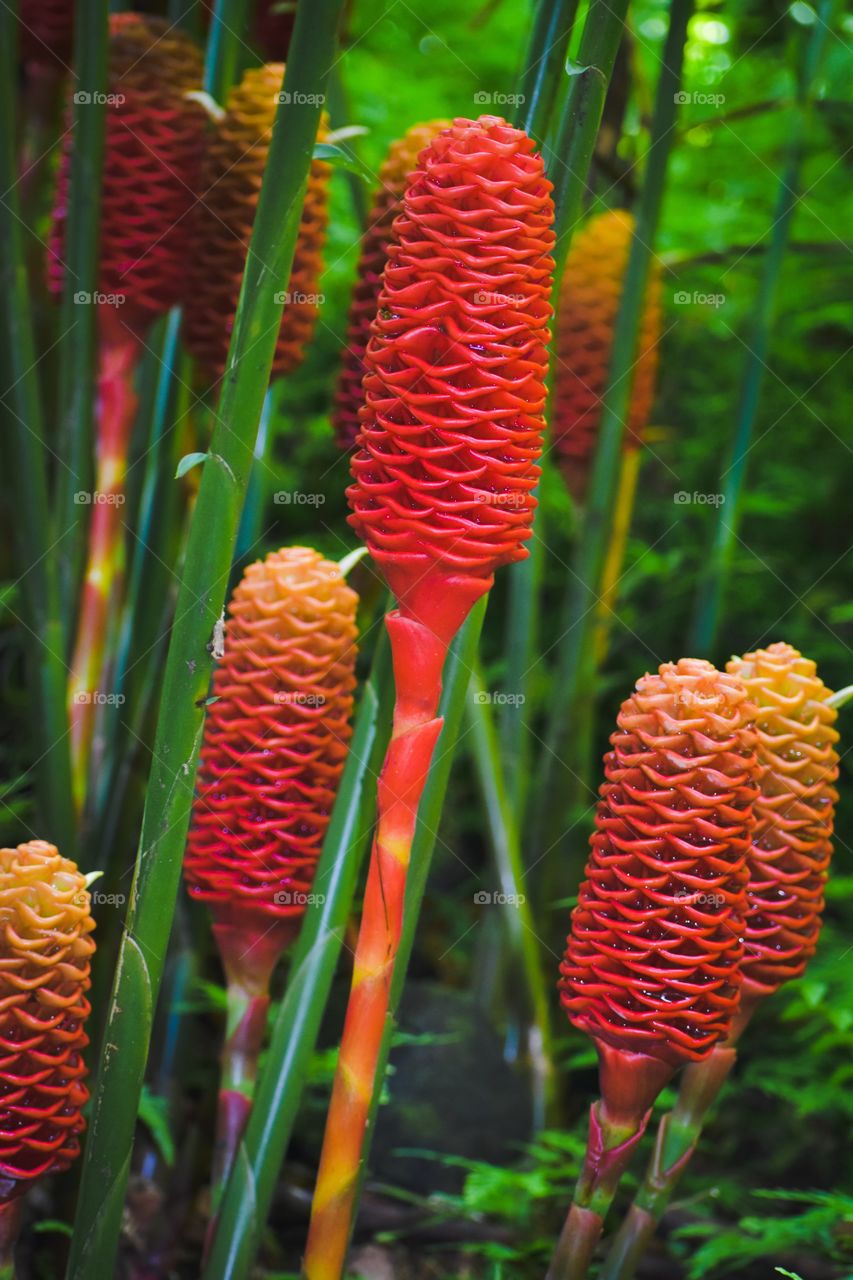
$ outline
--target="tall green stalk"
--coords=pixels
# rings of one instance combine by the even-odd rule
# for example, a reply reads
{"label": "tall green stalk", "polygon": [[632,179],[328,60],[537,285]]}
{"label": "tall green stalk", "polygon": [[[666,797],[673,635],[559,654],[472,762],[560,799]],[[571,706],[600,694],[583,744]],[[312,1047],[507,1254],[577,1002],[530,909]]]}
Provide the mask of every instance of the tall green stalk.
{"label": "tall green stalk", "polygon": [[225,1280],[247,1275],[253,1264],[298,1109],[349,918],[359,873],[372,833],[376,807],[375,781],[387,747],[394,688],[388,640],[382,629],[369,678],[364,687],[348,757],[313,885],[313,900],[307,911],[291,960],[287,988],[279,1010],[244,1137],[222,1197],[218,1229],[213,1237],[203,1275],[205,1280]]}
{"label": "tall green stalk", "polygon": [[2,291],[0,343],[4,354],[6,427],[15,502],[14,525],[19,555],[19,579],[28,638],[27,650],[32,672],[31,689],[38,819],[44,835],[58,845],[66,856],[73,857],[76,846],[76,826],[71,794],[71,776],[66,703],[65,631],[61,606],[56,546],[51,530],[47,459],[22,228],[17,188],[16,107],[18,21],[14,6],[0,5],[0,185],[5,194],[0,203],[0,240],[3,246]]}
{"label": "tall green stalk", "polygon": [[[556,308],[564,262],[580,211],[604,104],[624,26],[628,0],[591,0],[581,37],[576,61],[569,66],[570,86],[554,131],[555,141],[548,172],[554,184],[556,247],[555,287],[552,296]],[[531,678],[537,661],[538,635],[538,611],[544,554],[541,513],[535,524],[529,558],[509,568],[509,601],[506,643],[507,667],[503,688],[515,698],[504,705],[500,719],[501,750],[513,806],[521,812],[525,807],[527,780],[530,774],[531,738],[529,720],[532,705],[530,696]]]}
{"label": "tall green stalk", "polygon": [[320,115],[320,98],[335,49],[335,36],[342,0],[300,0],[282,96],[288,100],[279,104],[235,321],[217,420],[191,525],[180,592],[163,679],[163,692],[137,860],[97,1077],[68,1274],[75,1280],[102,1280],[113,1273],[135,1125],[153,1017],[171,927],[203,729],[204,705],[211,675],[213,630],[222,612],[238,524],[282,311],[277,292],[290,273],[309,166]]}
{"label": "tall green stalk", "polygon": [[554,1078],[550,996],[540,958],[539,938],[527,889],[516,811],[509,800],[494,721],[479,669],[475,669],[471,679],[466,714],[471,750],[487,824],[489,841],[502,892],[507,901],[503,911],[511,952],[507,959],[509,966],[519,968],[524,977],[530,1022],[528,1029],[528,1048],[534,1085],[534,1130],[541,1129],[547,1121],[554,1099]]}
{"label": "tall green stalk", "polygon": [[520,99],[517,124],[532,136],[541,139],[546,128],[563,71],[579,0],[539,0],[518,86]]}
{"label": "tall green stalk", "polygon": [[238,77],[241,61],[245,53],[245,38],[249,5],[247,0],[215,0],[210,25],[205,62],[204,80],[205,88],[217,101],[224,102],[227,93]]}
{"label": "tall green stalk", "polygon": [[98,306],[79,302],[81,295],[91,300],[97,288],[101,183],[105,151],[108,11],[107,0],[79,0],[75,7],[73,99],[71,109],[73,128],[68,203],[63,246],[64,286],[59,324],[61,335],[56,406],[58,412],[57,451],[65,464],[59,469],[55,530],[61,540],[56,548],[61,567],[61,589],[65,615],[69,622],[67,641],[73,643],[77,591],[82,577],[90,506],[75,501],[75,494],[93,489],[94,396]]}
{"label": "tall green stalk", "polygon": [[715,644],[737,531],[741,497],[767,363],[782,265],[789,242],[791,223],[798,199],[816,76],[830,31],[834,5],[833,0],[824,0],[818,6],[797,78],[795,109],[788,142],[787,161],[780,185],[757,297],[738,402],[734,435],[726,469],[721,479],[722,502],[717,507],[717,521],[710,552],[699,579],[690,636],[690,650],[698,656],[708,654]]}
{"label": "tall green stalk", "polygon": [[674,132],[687,23],[692,9],[691,0],[673,0],[656,97],[644,181],[637,209],[636,224],[614,336],[607,388],[603,397],[598,442],[585,520],[562,618],[563,636],[553,683],[550,713],[531,811],[533,854],[541,857],[562,826],[561,784],[563,765],[560,755],[569,729],[585,722],[585,703],[594,696],[596,680],[595,644],[597,593],[608,548],[617,490],[623,435],[631,400],[631,372],[635,359],[650,264],[663,195],[670,147]]}

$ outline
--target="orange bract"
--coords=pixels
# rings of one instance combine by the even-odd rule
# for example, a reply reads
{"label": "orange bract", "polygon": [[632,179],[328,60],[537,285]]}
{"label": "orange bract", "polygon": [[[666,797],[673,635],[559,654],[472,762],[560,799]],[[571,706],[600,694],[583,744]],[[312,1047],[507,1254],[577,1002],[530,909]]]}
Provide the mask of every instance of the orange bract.
{"label": "orange bract", "polygon": [[231,599],[224,654],[213,680],[214,701],[207,714],[192,824],[184,868],[191,895],[208,903],[217,919],[233,909],[280,920],[297,918],[303,914],[348,749],[354,683],[357,595],[346,585],[338,566],[307,547],[283,548],[249,567]]}
{"label": "orange bract", "polygon": [[[633,216],[617,209],[594,217],[574,237],[565,267],[557,319],[552,426],[554,442],[569,489],[576,500],[584,500],[593,462],[617,316],[634,228]],[[639,446],[653,405],[658,363],[658,344],[661,326],[660,303],[660,265],[653,259],[639,337],[633,377],[630,414],[626,430],[626,446]]]}
{"label": "orange bract", "polygon": [[25,1190],[28,1182],[42,1174],[62,1170],[79,1154],[79,1135],[85,1126],[81,1110],[88,1098],[82,1052],[88,1042],[84,1025],[91,1009],[85,995],[90,986],[90,958],[96,946],[90,935],[94,927],[84,875],[50,843],[36,840],[0,850],[0,1200]]}
{"label": "orange bract", "polygon": [[799,976],[815,950],[821,927],[825,885],[831,854],[839,759],[835,746],[839,736],[834,726],[838,713],[825,702],[830,693],[817,674],[815,663],[787,644],[781,643],[730,660],[726,668],[742,679],[758,709],[756,725],[759,793],[755,803],[756,824],[749,856],[749,903],[746,920],[746,947],[743,965],[745,989],[756,995],[767,995],[787,980]]}
{"label": "orange bract", "polygon": [[[229,96],[224,117],[214,126],[203,168],[201,200],[193,220],[194,243],[187,282],[184,327],[187,346],[211,378],[219,378],[224,370],[252,230],[268,154],[284,70],[282,64],[270,64],[248,70]],[[296,369],[313,334],[319,311],[319,285],[328,217],[328,184],[330,165],[315,159],[311,164],[290,279],[280,283],[286,300],[272,367],[273,377]],[[319,137],[326,131],[322,123]]]}

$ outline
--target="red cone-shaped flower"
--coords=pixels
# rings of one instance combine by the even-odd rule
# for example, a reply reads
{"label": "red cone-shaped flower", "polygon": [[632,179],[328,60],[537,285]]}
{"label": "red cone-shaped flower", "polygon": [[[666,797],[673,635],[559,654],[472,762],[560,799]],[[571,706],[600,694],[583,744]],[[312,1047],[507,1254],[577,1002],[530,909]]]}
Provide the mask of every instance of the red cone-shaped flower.
{"label": "red cone-shaped flower", "polygon": [[[105,157],[101,194],[102,204],[98,288],[110,307],[117,306],[122,323],[138,330],[179,300],[191,244],[189,215],[197,196],[200,164],[207,117],[203,108],[186,94],[202,89],[202,60],[200,51],[180,29],[160,18],[121,12],[110,17]],[[71,139],[68,134],[63,154],[50,241],[49,284],[58,294],[64,286],[64,245]]]}
{"label": "red cone-shaped flower", "polygon": [[496,567],[523,558],[532,520],[542,438],[553,244],[551,188],[531,138],[495,116],[457,120],[423,151],[411,177],[388,254],[373,336],[367,350],[361,430],[352,464],[351,521],[382,568],[401,605],[435,630],[452,635],[473,600],[489,588]]}
{"label": "red cone-shaped flower", "polygon": [[294,920],[302,915],[348,749],[354,682],[357,595],[344,582],[339,567],[309,548],[284,548],[248,567],[230,602],[225,651],[212,682],[215,702],[208,708],[185,871],[191,895],[208,903],[218,921],[236,914],[253,918],[262,929],[275,920]]}
{"label": "red cone-shaped flower", "polygon": [[588,864],[560,973],[561,1000],[572,1022],[603,1045],[632,1054],[646,1054],[673,1066],[706,1056],[727,1031],[739,997],[747,854],[753,822],[752,809],[755,796],[754,709],[738,676],[718,672],[706,661],[683,659],[641,679],[621,708],[608,755]]}
{"label": "red cone-shaped flower", "polygon": [[[202,198],[193,221],[194,239],[185,299],[185,337],[187,345],[210,378],[220,378],[224,370],[260,190],[267,161],[284,68],[280,63],[249,69],[229,96],[225,115],[215,126],[205,157]],[[328,218],[328,183],[331,170],[329,164],[315,159],[311,164],[290,278],[281,282],[285,305],[272,368],[273,377],[292,371],[301,363],[319,314],[319,286]],[[325,120],[321,125],[320,136],[325,132]]]}
{"label": "red cone-shaped flower", "polygon": [[[602,398],[606,389],[614,332],[634,228],[633,216],[617,209],[592,218],[573,240],[563,277],[557,324],[552,423],[553,437],[567,485],[576,501],[584,501],[592,467],[599,430]],[[631,404],[625,439],[625,447],[638,448],[653,405],[658,362],[658,344],[661,328],[659,263],[652,262],[632,379]]]}
{"label": "red cone-shaped flower", "polygon": [[378,822],[364,902],[350,996],[314,1197],[303,1270],[309,1279],[342,1274],[355,1206],[359,1167],[400,937],[408,866],[420,799],[442,723],[437,713],[446,648],[476,600],[490,588],[496,567],[523,558],[532,520],[542,434],[553,246],[551,187],[531,138],[494,116],[457,121],[422,150],[394,226],[371,339],[365,356],[364,406],[349,496],[352,520],[390,584],[401,606],[387,616],[396,688],[392,734],[378,786]]}
{"label": "red cone-shaped flower", "polygon": [[726,669],[741,678],[758,709],[756,725],[759,794],[755,804],[756,824],[748,857],[749,876],[743,973],[745,998],[761,998],[802,973],[815,950],[821,927],[825,886],[831,855],[839,760],[837,749],[836,710],[826,704],[830,693],[817,674],[815,663],[787,644],[780,643],[731,660]]}
{"label": "red cone-shaped flower", "polygon": [[37,1176],[65,1169],[79,1153],[79,1136],[85,1126],[81,1110],[88,1098],[82,1053],[88,1042],[84,1027],[91,1008],[85,996],[90,986],[90,958],[94,950],[88,892],[84,876],[50,844],[36,839],[13,848],[0,848],[0,1201],[21,1194]]}
{"label": "red cone-shaped flower", "polygon": [[449,126],[450,121],[438,120],[413,126],[402,138],[392,143],[379,174],[380,184],[374,196],[361,246],[356,282],[348,319],[348,330],[332,415],[332,423],[338,445],[345,449],[353,448],[359,429],[359,413],[363,402],[362,383],[365,369],[364,358],[378,306],[378,300],[389,245],[393,237],[392,226],[400,211],[408,177],[415,167],[419,154],[437,133]]}

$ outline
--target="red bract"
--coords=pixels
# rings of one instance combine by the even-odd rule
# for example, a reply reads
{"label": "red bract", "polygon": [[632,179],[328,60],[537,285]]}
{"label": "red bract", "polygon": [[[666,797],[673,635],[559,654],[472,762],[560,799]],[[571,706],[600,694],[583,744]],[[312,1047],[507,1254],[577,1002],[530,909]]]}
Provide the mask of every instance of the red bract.
{"label": "red bract", "polygon": [[208,711],[184,871],[192,896],[209,904],[217,921],[243,915],[263,930],[276,920],[290,921],[302,916],[348,748],[354,681],[357,595],[344,582],[339,567],[309,548],[285,548],[248,567],[230,602],[225,652],[213,679],[214,702]]}
{"label": "red bract", "polygon": [[79,1136],[85,1126],[81,1110],[88,1098],[82,1052],[88,1043],[84,1025],[91,1009],[85,995],[90,986],[90,958],[95,948],[86,881],[73,862],[62,857],[54,846],[35,839],[16,848],[0,848],[0,1202],[22,1193],[37,1176],[65,1169],[79,1153]]}
{"label": "red bract", "polygon": [[[204,109],[186,96],[202,88],[202,54],[184,33],[163,19],[121,12],[110,17],[105,155],[101,194],[100,258],[97,287],[109,307],[118,306],[121,319],[129,328],[140,329],[179,300],[191,244],[188,216],[196,200],[206,118]],[[64,247],[71,139],[69,133],[63,152],[50,240],[49,285],[58,294],[64,286]]]}
{"label": "red bract", "polygon": [[392,143],[379,173],[379,186],[369,212],[367,228],[362,239],[355,286],[348,318],[348,330],[336,392],[332,423],[338,444],[345,449],[352,448],[358,435],[364,371],[364,357],[371,334],[389,246],[393,239],[393,224],[401,210],[408,177],[421,151],[439,131],[449,126],[449,121],[439,120],[413,126],[402,138]]}
{"label": "red bract", "polygon": [[818,675],[815,664],[786,643],[778,643],[728,662],[727,669],[742,679],[757,707],[757,747],[759,795],[755,803],[756,825],[748,858],[749,879],[743,971],[745,1003],[772,993],[785,981],[799,976],[814,953],[821,928],[825,886],[831,855],[839,759],[837,749],[836,710],[826,703],[830,693]]}
{"label": "red bract", "polygon": [[443,634],[453,634],[472,601],[489,589],[496,567],[523,558],[532,520],[542,441],[553,244],[551,187],[531,138],[494,116],[484,116],[476,121],[458,119],[423,151],[408,186],[389,251],[373,334],[365,356],[364,405],[348,495],[353,512],[350,519],[382,568],[403,609]]}
{"label": "red bract", "polygon": [[623,703],[607,757],[591,852],[560,973],[561,1000],[572,1022],[595,1038],[607,1061],[617,1053],[648,1056],[672,1067],[705,1057],[727,1032],[739,999],[747,855],[753,823],[753,802],[756,795],[753,721],[756,711],[741,680],[700,660],[683,659],[639,680],[634,694]]}

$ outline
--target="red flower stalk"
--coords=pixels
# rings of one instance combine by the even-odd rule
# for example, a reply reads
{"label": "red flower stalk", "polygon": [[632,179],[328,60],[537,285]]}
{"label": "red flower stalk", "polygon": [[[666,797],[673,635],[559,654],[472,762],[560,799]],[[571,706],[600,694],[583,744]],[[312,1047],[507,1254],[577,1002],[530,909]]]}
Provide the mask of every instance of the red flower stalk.
{"label": "red flower stalk", "polygon": [[786,643],[778,643],[730,661],[726,669],[742,681],[756,709],[757,796],[754,805],[755,825],[747,858],[748,876],[741,1003],[728,1037],[715,1046],[710,1056],[685,1070],[676,1107],[662,1119],[651,1166],[612,1247],[602,1280],[628,1280],[647,1246],[697,1144],[708,1111],[735,1064],[737,1042],[759,1002],[786,981],[801,974],[815,949],[821,926],[824,887],[830,860],[838,770],[836,710],[828,704],[830,693],[817,674],[815,664]]}
{"label": "red flower stalk", "polygon": [[550,1276],[556,1280],[583,1276],[619,1178],[645,1129],[653,1101],[679,1065],[708,1058],[716,1042],[726,1037],[739,1002],[747,855],[753,823],[756,767],[751,723],[756,713],[742,681],[700,660],[683,659],[641,679],[620,710],[608,755],[589,859],[560,973],[560,997],[571,1021],[594,1038],[600,1059],[601,1100],[591,1108],[588,1153]]}
{"label": "red flower stalk", "polygon": [[38,1177],[66,1169],[79,1153],[79,1135],[86,1126],[81,1111],[88,1098],[82,1053],[88,1042],[84,1027],[91,1008],[85,996],[90,986],[90,958],[96,946],[90,936],[94,928],[84,876],[50,844],[35,839],[14,848],[0,848],[0,1266],[9,1266],[17,1229],[21,1197]]}
{"label": "red flower stalk", "polygon": [[389,246],[393,239],[393,222],[401,211],[407,180],[422,150],[437,133],[449,126],[449,121],[437,120],[428,123],[416,124],[400,139],[392,143],[379,173],[379,183],[368,217],[368,226],[362,238],[356,281],[349,313],[347,337],[335,395],[331,421],[338,445],[347,450],[354,446],[359,428],[359,413],[362,403],[362,382],[365,371],[364,359],[374,320]]}
{"label": "red flower stalk", "polygon": [[446,649],[476,600],[489,590],[496,567],[522,558],[530,535],[542,434],[553,242],[551,188],[532,140],[497,117],[485,116],[476,121],[458,119],[421,153],[396,221],[366,360],[365,398],[349,496],[352,522],[385,575],[400,605],[387,617],[397,690],[392,735],[378,787],[378,823],[369,871],[350,996],[314,1197],[304,1269],[309,1280],[341,1276],[355,1207],[358,1173],[402,923],[404,890],[418,807],[442,721],[436,718]]}
{"label": "red flower stalk", "polygon": [[[120,588],[123,554],[121,513],[130,436],[136,405],[132,382],[142,336],[153,319],[177,302],[189,246],[189,211],[194,204],[206,114],[187,94],[202,89],[202,56],[189,39],[162,19],[123,12],[110,17],[105,157],[103,178],[98,293],[92,298],[80,297],[81,304],[97,304],[100,334],[97,416],[97,465],[94,495],[79,495],[92,505],[87,566],[69,689],[72,751],[76,799],[83,805],[95,719],[95,696],[103,670],[106,627]],[[49,285],[56,294],[66,285],[63,257],[70,162],[70,135],[62,157],[50,240]]]}
{"label": "red flower stalk", "polygon": [[[632,215],[619,209],[593,217],[573,240],[563,276],[556,331],[552,427],[554,442],[569,491],[577,502],[584,502],[593,464],[600,422],[602,398],[606,389],[615,326],[635,223]],[[647,290],[634,370],[630,413],[626,427],[625,448],[631,451],[639,448],[653,404],[658,364],[658,343],[661,329],[659,264],[653,263]]]}
{"label": "red flower stalk", "polygon": [[264,1037],[271,973],[296,931],[307,905],[316,867],[348,749],[354,684],[357,594],[345,584],[340,568],[304,546],[282,549],[248,567],[231,600],[224,655],[212,681],[215,700],[207,712],[193,816],[183,871],[192,897],[208,903],[228,985],[228,1039],[224,1048],[214,1186],[222,1187],[250,1110],[258,1054]]}
{"label": "red flower stalk", "polygon": [[[284,68],[280,63],[249,69],[230,93],[225,114],[215,127],[207,147],[202,182],[203,195],[194,218],[194,241],[186,289],[184,335],[188,348],[211,379],[220,378],[224,371],[260,190],[267,161]],[[311,164],[290,279],[286,284],[286,300],[272,367],[273,378],[294,370],[301,362],[313,334],[319,312],[319,281],[323,268],[323,249],[328,219],[328,185],[331,169],[327,163],[316,159]],[[326,133],[325,119],[321,124],[319,138]]]}

